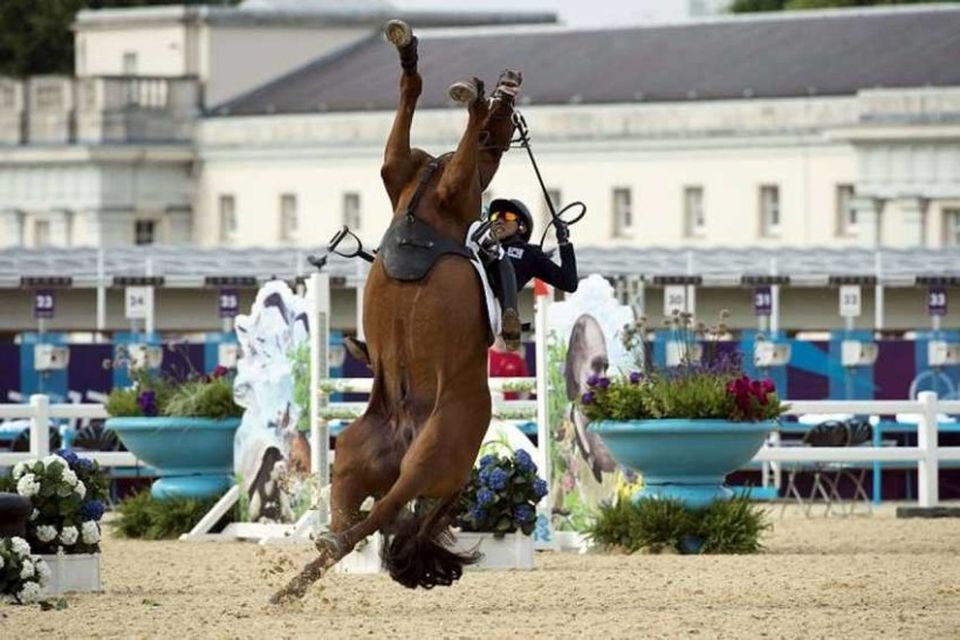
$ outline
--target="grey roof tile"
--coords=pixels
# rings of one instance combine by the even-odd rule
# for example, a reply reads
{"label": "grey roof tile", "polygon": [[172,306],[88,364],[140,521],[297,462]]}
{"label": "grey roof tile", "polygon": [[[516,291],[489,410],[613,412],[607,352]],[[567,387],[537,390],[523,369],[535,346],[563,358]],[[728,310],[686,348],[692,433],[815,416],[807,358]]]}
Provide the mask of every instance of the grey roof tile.
{"label": "grey roof tile", "polygon": [[[960,8],[923,7],[892,11],[842,11],[757,18],[736,18],[681,25],[583,31],[512,31],[503,33],[426,36],[421,42],[421,72],[425,78],[420,107],[433,108],[447,106],[446,87],[455,80],[477,76],[492,84],[504,67],[518,68],[525,73],[523,93],[532,104],[599,103],[634,102],[640,95],[644,101],[683,101],[691,99],[726,99],[853,94],[862,88],[960,86]],[[395,51],[377,35],[331,57],[318,60],[222,106],[215,113],[227,115],[394,109],[399,69]]]}

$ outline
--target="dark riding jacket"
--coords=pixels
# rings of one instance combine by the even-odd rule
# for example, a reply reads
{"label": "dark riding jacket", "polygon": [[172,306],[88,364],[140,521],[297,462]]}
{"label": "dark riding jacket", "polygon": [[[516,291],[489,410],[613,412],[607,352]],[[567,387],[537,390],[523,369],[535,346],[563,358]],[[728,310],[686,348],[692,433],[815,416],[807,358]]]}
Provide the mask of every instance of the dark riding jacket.
{"label": "dark riding jacket", "polygon": [[511,259],[516,276],[517,290],[522,290],[531,279],[537,278],[552,286],[569,293],[576,292],[578,285],[578,275],[575,255],[572,244],[568,242],[559,245],[560,262],[559,266],[536,245],[524,242],[519,238],[514,237],[503,241],[501,245],[507,257]]}

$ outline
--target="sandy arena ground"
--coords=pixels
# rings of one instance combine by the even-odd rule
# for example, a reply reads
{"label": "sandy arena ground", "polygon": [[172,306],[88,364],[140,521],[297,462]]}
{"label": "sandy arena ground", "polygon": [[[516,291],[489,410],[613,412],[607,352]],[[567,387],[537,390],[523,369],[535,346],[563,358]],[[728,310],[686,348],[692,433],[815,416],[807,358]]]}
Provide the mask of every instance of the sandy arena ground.
{"label": "sandy arena ground", "polygon": [[28,638],[337,638],[360,637],[472,638],[559,637],[614,638],[696,637],[701,638],[960,638],[960,520],[897,520],[889,508],[871,517],[834,518],[773,517],[774,529],[766,538],[767,552],[756,556],[632,556],[539,553],[534,572],[469,572],[455,587],[430,592],[405,590],[382,575],[361,576],[329,575],[300,603],[278,607],[267,604],[268,595],[311,555],[309,547],[263,549],[251,543],[140,542],[109,538],[103,543],[103,594],[68,595],[66,610],[41,611],[38,607],[7,606],[0,610],[0,639]]}

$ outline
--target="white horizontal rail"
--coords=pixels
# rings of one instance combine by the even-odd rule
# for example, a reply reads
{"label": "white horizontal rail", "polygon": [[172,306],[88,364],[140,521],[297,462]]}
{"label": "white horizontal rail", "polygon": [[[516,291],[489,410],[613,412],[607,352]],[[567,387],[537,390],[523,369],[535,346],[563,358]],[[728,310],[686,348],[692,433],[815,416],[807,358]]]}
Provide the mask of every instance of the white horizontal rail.
{"label": "white horizontal rail", "polygon": [[904,413],[920,413],[923,409],[923,405],[917,401],[882,400],[878,401],[856,400],[827,400],[823,401],[811,400],[801,400],[799,401],[787,401],[789,405],[785,415],[829,414],[890,415]]}
{"label": "white horizontal rail", "polygon": [[[82,458],[86,458],[95,461],[102,467],[141,467],[145,466],[130,452],[111,452],[77,451],[77,455]],[[29,452],[0,452],[0,466],[12,466],[18,463],[36,459],[39,457]]]}
{"label": "white horizontal rail", "polygon": [[[322,393],[371,393],[374,378],[330,378],[320,381],[320,388]],[[514,392],[519,387],[528,388],[532,393],[535,389],[536,377],[504,377],[502,378],[489,378],[489,385],[491,392]]]}

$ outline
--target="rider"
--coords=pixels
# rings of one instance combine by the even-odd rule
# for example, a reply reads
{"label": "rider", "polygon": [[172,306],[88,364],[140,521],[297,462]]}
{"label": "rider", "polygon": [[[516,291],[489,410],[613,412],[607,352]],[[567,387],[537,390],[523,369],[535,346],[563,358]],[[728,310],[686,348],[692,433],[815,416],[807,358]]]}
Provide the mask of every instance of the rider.
{"label": "rider", "polygon": [[536,245],[530,243],[534,225],[532,216],[526,206],[518,199],[495,199],[490,203],[488,219],[490,223],[492,236],[498,241],[501,249],[495,268],[489,268],[492,273],[491,283],[503,308],[501,334],[508,349],[512,351],[519,349],[521,337],[521,325],[517,308],[517,294],[532,278],[537,278],[557,288],[569,293],[575,292],[579,283],[575,256],[567,225],[557,217],[554,221],[560,256],[559,266]]}

